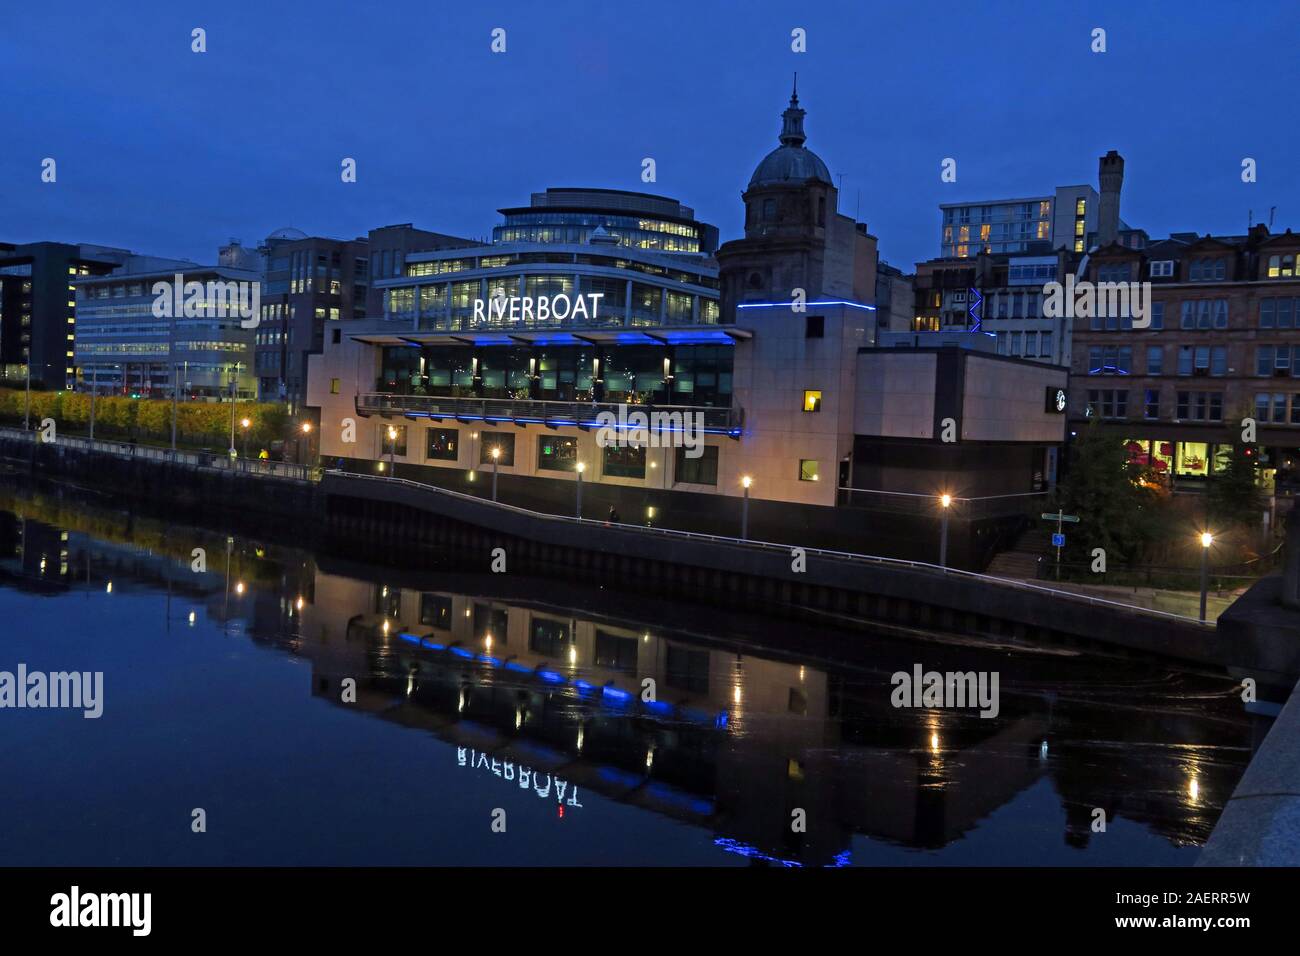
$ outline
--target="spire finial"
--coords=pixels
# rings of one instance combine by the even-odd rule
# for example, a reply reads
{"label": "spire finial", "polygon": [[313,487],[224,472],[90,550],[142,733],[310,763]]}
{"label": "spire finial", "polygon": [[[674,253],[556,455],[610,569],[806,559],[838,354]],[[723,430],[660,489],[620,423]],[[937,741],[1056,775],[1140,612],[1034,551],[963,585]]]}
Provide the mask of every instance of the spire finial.
{"label": "spire finial", "polygon": [[797,72],[789,106],[783,114],[783,128],[779,140],[782,145],[800,147],[804,144],[806,137],[803,128],[803,118],[806,112],[798,105],[797,88]]}

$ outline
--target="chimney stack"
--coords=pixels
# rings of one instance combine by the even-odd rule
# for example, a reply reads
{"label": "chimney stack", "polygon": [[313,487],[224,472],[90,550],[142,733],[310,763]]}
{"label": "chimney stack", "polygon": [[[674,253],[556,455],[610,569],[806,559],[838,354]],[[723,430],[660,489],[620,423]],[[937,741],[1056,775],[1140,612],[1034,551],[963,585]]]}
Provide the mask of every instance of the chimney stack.
{"label": "chimney stack", "polygon": [[1117,240],[1120,220],[1119,213],[1120,199],[1124,170],[1124,160],[1116,150],[1111,150],[1099,160],[1100,203],[1098,215],[1097,246],[1104,246]]}

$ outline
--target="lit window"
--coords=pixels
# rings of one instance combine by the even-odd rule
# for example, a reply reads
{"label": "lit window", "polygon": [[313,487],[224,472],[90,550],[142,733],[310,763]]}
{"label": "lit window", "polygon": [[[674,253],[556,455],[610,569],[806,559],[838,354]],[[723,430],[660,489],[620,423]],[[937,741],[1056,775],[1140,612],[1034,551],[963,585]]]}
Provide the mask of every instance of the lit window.
{"label": "lit window", "polygon": [[819,465],[816,460],[800,459],[799,481],[819,481]]}
{"label": "lit window", "polygon": [[803,408],[804,412],[819,412],[821,407],[822,393],[820,390],[804,390]]}

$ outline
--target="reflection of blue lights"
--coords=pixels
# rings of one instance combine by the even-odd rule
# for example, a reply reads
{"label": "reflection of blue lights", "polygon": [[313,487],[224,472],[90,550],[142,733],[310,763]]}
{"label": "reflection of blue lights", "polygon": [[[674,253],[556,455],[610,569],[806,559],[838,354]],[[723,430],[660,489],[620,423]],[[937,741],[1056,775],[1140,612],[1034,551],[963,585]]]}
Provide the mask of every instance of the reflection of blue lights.
{"label": "reflection of blue lights", "polygon": [[450,650],[452,654],[462,658],[471,659],[475,656],[473,652],[463,647],[451,647]]}
{"label": "reflection of blue lights", "polygon": [[642,783],[642,778],[626,772],[610,767],[601,767],[597,774],[602,778],[616,784],[627,787],[633,787],[638,786]]}
{"label": "reflection of blue lights", "polygon": [[504,665],[505,669],[515,672],[525,674],[531,674],[533,673],[532,669],[515,661],[509,661]]}
{"label": "reflection of blue lights", "polygon": [[406,632],[400,632],[398,636],[402,641],[418,645],[421,643],[421,639],[416,635]]}
{"label": "reflection of blue lights", "polygon": [[754,847],[729,838],[720,837],[715,839],[714,844],[727,851],[753,859],[757,859],[787,867],[801,867],[802,863],[782,859],[763,852]]}
{"label": "reflection of blue lights", "polygon": [[486,663],[492,666],[501,666],[501,659],[484,654],[478,656],[477,660],[483,663]]}
{"label": "reflection of blue lights", "polygon": [[684,808],[695,814],[702,816],[710,816],[714,811],[714,806],[712,802],[683,792],[658,782],[652,782],[644,789],[657,800],[664,803]]}
{"label": "reflection of blue lights", "polygon": [[584,680],[575,680],[574,685],[581,695],[585,695],[588,694],[595,689],[596,686]]}
{"label": "reflection of blue lights", "polygon": [[549,683],[556,684],[562,684],[566,682],[565,676],[552,670],[538,670],[536,673],[541,679]]}
{"label": "reflection of blue lights", "polygon": [[719,712],[714,723],[716,728],[724,729],[728,726],[729,716],[727,712]]}
{"label": "reflection of blue lights", "polygon": [[420,642],[424,648],[436,651],[442,651],[446,649],[444,644],[437,643],[427,638]]}
{"label": "reflection of blue lights", "polygon": [[835,867],[845,867],[851,865],[851,851],[847,849],[836,855],[830,866]]}
{"label": "reflection of blue lights", "polygon": [[631,700],[632,695],[630,693],[611,686],[606,686],[602,688],[602,694],[606,699],[619,704],[624,704]]}
{"label": "reflection of blue lights", "polygon": [[671,705],[665,702],[659,701],[647,701],[643,703],[645,709],[653,713],[661,715],[667,715],[671,713],[672,709]]}

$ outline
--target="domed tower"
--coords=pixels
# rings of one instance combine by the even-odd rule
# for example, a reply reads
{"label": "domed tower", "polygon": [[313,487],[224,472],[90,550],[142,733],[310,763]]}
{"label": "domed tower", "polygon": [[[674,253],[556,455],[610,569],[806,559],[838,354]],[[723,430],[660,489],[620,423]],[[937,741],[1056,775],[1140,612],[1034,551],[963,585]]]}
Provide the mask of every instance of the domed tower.
{"label": "domed tower", "polygon": [[723,321],[735,321],[735,307],[742,302],[788,302],[799,288],[809,296],[830,290],[826,272],[826,249],[837,229],[852,231],[852,222],[836,213],[837,195],[827,164],[807,146],[804,128],[805,110],[800,107],[796,87],[784,112],[779,144],[758,163],[742,196],[746,209],[744,238],[727,243],[718,250]]}

